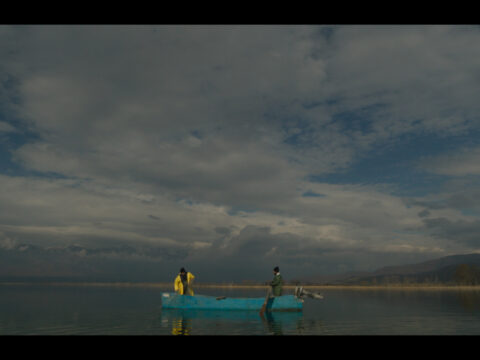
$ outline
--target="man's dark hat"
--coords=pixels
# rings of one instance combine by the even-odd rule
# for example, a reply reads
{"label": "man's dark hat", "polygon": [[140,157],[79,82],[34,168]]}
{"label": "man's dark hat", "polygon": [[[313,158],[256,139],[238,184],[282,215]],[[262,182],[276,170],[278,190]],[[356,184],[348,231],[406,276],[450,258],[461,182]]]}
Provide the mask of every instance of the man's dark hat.
{"label": "man's dark hat", "polygon": [[186,272],[185,268],[182,267],[180,270],[180,273]]}
{"label": "man's dark hat", "polygon": [[279,267],[277,266],[273,269],[275,272],[279,272]]}

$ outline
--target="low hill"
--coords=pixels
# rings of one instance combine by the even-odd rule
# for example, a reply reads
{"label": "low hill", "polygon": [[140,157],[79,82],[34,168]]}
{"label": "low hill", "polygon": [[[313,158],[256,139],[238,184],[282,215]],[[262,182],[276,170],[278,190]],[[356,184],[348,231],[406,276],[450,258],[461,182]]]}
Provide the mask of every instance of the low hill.
{"label": "low hill", "polygon": [[372,272],[350,273],[321,278],[317,278],[316,282],[332,284],[345,284],[353,285],[360,284],[369,285],[376,284],[380,285],[385,284],[431,283],[448,284],[465,284],[467,285],[480,284],[480,254],[467,254],[465,255],[454,255],[415,264],[384,267]]}

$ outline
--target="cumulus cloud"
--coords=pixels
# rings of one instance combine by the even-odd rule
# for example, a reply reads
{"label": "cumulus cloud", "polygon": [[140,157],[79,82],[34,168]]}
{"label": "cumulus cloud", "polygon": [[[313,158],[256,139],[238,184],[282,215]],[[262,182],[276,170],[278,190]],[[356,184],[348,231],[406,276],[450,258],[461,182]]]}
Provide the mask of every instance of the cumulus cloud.
{"label": "cumulus cloud", "polygon": [[[259,272],[261,263],[280,262],[296,265],[298,273],[319,263],[328,264],[322,270],[373,266],[372,258],[387,261],[377,254],[437,254],[450,245],[431,232],[433,218],[462,221],[470,194],[453,191],[406,200],[394,195],[394,185],[340,184],[312,181],[312,176],[347,172],[357,161],[390,147],[402,146],[402,140],[424,134],[446,139],[478,129],[478,66],[480,30],[469,26],[38,26],[4,26],[0,28],[0,41],[5,45],[0,51],[0,104],[7,104],[8,121],[0,120],[0,133],[9,136],[19,127],[36,136],[15,142],[10,160],[24,169],[24,174],[0,175],[0,231],[23,243],[65,248],[75,244],[82,249],[75,253],[90,256],[98,249],[134,249],[117,253],[131,256],[149,253],[179,254],[174,258],[204,266],[214,258],[220,268],[249,266]],[[445,175],[477,175],[477,150],[462,151],[426,159],[421,164],[422,169]],[[149,257],[161,264],[169,256]]]}
{"label": "cumulus cloud", "polygon": [[8,250],[15,249],[17,246],[17,242],[2,233],[0,233],[0,248]]}
{"label": "cumulus cloud", "polygon": [[449,241],[463,245],[467,248],[477,248],[480,244],[479,234],[480,228],[480,222],[478,219],[470,220],[452,220],[445,218],[434,218],[430,219],[425,219],[424,221],[427,227],[432,232],[433,236],[440,238],[449,240]]}

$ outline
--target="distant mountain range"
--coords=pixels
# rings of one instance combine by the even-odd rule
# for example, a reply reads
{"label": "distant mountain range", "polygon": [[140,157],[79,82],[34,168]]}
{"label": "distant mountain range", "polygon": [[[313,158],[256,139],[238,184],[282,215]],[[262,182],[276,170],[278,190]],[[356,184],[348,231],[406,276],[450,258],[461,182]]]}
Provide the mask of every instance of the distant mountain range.
{"label": "distant mountain range", "polygon": [[381,268],[372,272],[353,272],[329,276],[322,276],[312,279],[312,283],[352,285],[361,284],[367,285],[380,284],[436,283],[443,284],[480,284],[480,254],[467,254],[465,255],[454,255],[415,264],[411,264],[399,266],[390,266]]}

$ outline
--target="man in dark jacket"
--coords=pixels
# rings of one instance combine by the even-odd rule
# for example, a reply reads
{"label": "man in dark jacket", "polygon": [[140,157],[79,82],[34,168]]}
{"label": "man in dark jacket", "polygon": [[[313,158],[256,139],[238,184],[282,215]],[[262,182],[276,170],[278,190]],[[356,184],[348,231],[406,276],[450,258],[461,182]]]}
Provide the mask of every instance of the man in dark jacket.
{"label": "man in dark jacket", "polygon": [[283,279],[279,272],[279,268],[278,266],[273,269],[274,275],[274,277],[270,284],[272,288],[272,292],[273,296],[281,296],[282,294]]}

